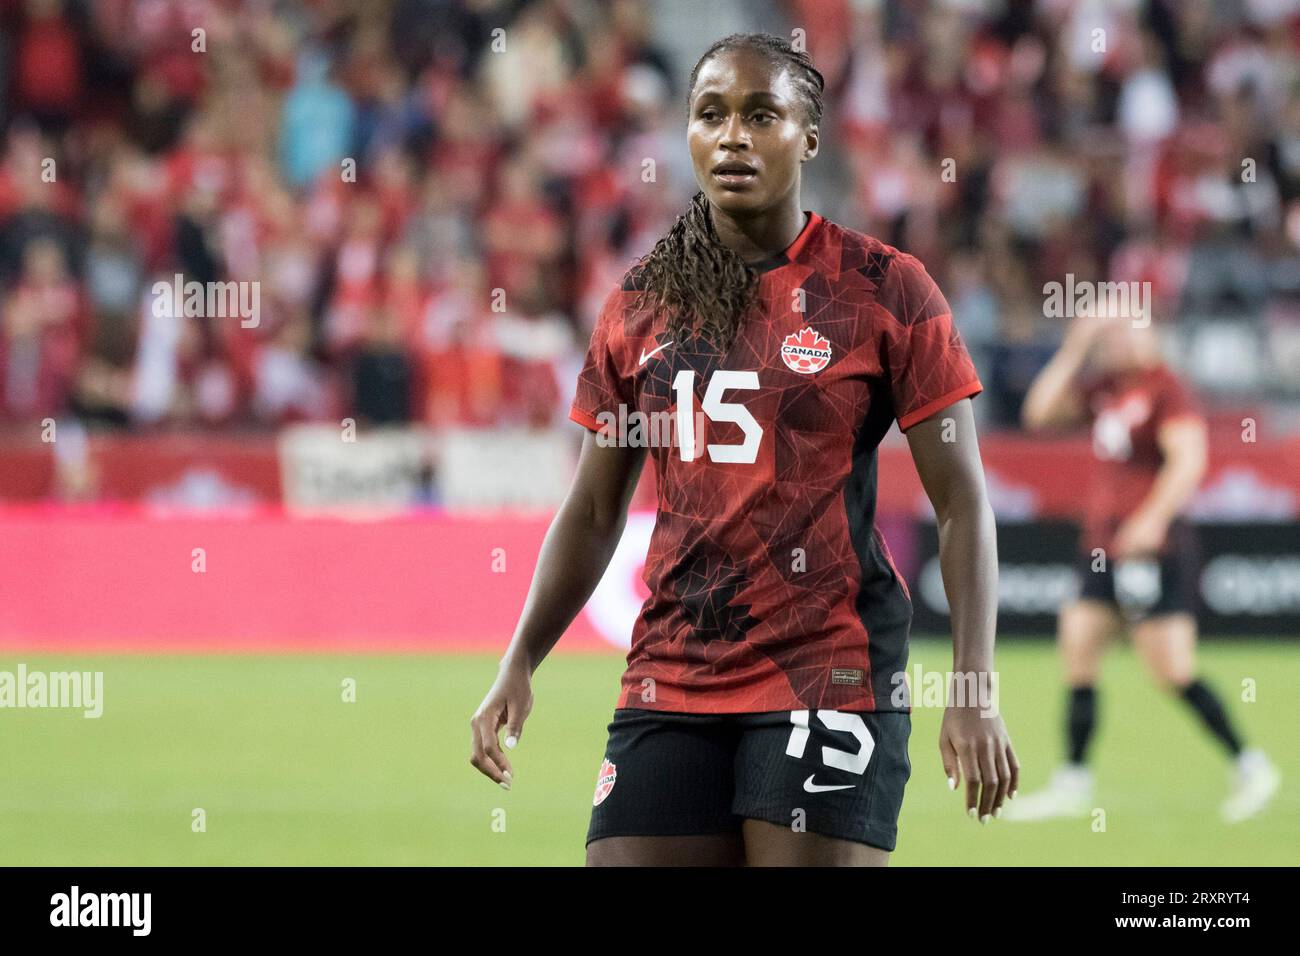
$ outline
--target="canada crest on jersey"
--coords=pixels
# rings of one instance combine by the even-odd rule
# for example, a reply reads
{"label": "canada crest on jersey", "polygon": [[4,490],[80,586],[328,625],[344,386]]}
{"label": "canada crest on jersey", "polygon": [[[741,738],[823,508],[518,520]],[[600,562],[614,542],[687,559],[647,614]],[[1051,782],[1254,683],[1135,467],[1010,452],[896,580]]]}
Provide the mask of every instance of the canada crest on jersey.
{"label": "canada crest on jersey", "polygon": [[801,330],[786,337],[781,347],[781,355],[786,365],[795,372],[803,374],[812,374],[820,371],[828,365],[832,356],[831,343],[811,327],[806,327]]}
{"label": "canada crest on jersey", "polygon": [[614,787],[616,779],[616,766],[606,758],[603,761],[599,771],[593,801],[593,806],[599,806],[608,796]]}

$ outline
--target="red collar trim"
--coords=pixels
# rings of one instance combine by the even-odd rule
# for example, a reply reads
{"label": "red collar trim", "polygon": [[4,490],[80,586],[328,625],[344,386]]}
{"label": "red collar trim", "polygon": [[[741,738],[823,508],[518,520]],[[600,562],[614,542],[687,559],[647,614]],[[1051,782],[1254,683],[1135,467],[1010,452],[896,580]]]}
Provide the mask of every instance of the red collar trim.
{"label": "red collar trim", "polygon": [[822,221],[822,217],[814,212],[810,212],[808,221],[794,241],[783,253],[787,259],[793,261],[798,257]]}

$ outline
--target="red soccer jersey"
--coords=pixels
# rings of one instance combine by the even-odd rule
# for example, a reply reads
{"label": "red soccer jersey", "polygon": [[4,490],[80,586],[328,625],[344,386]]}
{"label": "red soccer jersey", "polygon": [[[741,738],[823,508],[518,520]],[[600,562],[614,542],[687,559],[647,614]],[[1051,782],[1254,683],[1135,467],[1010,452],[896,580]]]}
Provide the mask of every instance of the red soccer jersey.
{"label": "red soccer jersey", "polygon": [[726,355],[697,338],[672,342],[662,318],[654,320],[638,300],[635,267],[604,303],[578,383],[571,418],[598,433],[633,412],[678,423],[675,444],[660,441],[650,449],[658,480],[658,513],[643,576],[650,593],[636,622],[618,706],[699,713],[738,713],[820,708],[865,711],[905,710],[892,695],[906,664],[911,598],[875,525],[876,448],[896,418],[903,430],[982,389],[943,296],[918,260],[876,240],[813,215],[786,252],[762,263],[755,301]]}
{"label": "red soccer jersey", "polygon": [[[1163,460],[1157,436],[1163,425],[1180,418],[1200,419],[1202,415],[1192,394],[1168,367],[1161,365],[1119,376],[1106,375],[1084,387],[1085,404],[1092,430],[1092,446],[1096,463],[1081,542],[1087,552],[1099,547],[1108,550],[1118,526],[1147,498]],[[1173,543],[1167,540],[1165,550]]]}

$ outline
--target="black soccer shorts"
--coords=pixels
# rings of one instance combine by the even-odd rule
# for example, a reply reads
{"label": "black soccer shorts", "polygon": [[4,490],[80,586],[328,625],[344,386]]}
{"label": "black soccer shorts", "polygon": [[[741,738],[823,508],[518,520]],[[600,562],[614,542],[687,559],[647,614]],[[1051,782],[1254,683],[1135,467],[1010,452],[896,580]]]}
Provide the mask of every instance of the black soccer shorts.
{"label": "black soccer shorts", "polygon": [[910,768],[908,753],[909,713],[863,713],[823,710],[736,714],[690,714],[627,708],[615,711],[597,783],[587,842],[613,836],[687,835],[738,832],[745,817],[892,851],[896,845],[897,821]]}
{"label": "black soccer shorts", "polygon": [[1085,554],[1078,565],[1082,583],[1079,598],[1106,602],[1116,607],[1124,618],[1132,623],[1167,614],[1196,612],[1196,581],[1199,563],[1194,544],[1189,543],[1183,547],[1171,548],[1163,557],[1107,561],[1104,570],[1093,570],[1093,557]]}

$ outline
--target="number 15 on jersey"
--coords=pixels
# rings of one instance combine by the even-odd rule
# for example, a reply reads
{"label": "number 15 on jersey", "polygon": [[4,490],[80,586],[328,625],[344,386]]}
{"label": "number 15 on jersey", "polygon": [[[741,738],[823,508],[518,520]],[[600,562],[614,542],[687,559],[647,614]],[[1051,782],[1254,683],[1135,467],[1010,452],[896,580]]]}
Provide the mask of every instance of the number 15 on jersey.
{"label": "number 15 on jersey", "polygon": [[[723,401],[723,394],[729,390],[756,390],[760,387],[757,372],[716,370],[710,378],[702,404],[703,413],[712,421],[734,423],[740,427],[745,438],[741,444],[707,444],[706,449],[709,459],[716,463],[751,464],[756,461],[764,430],[746,407],[740,403]],[[677,427],[679,449],[682,461],[689,462],[699,457],[694,426],[694,389],[695,371],[687,369],[678,372],[673,383],[676,394]]]}

